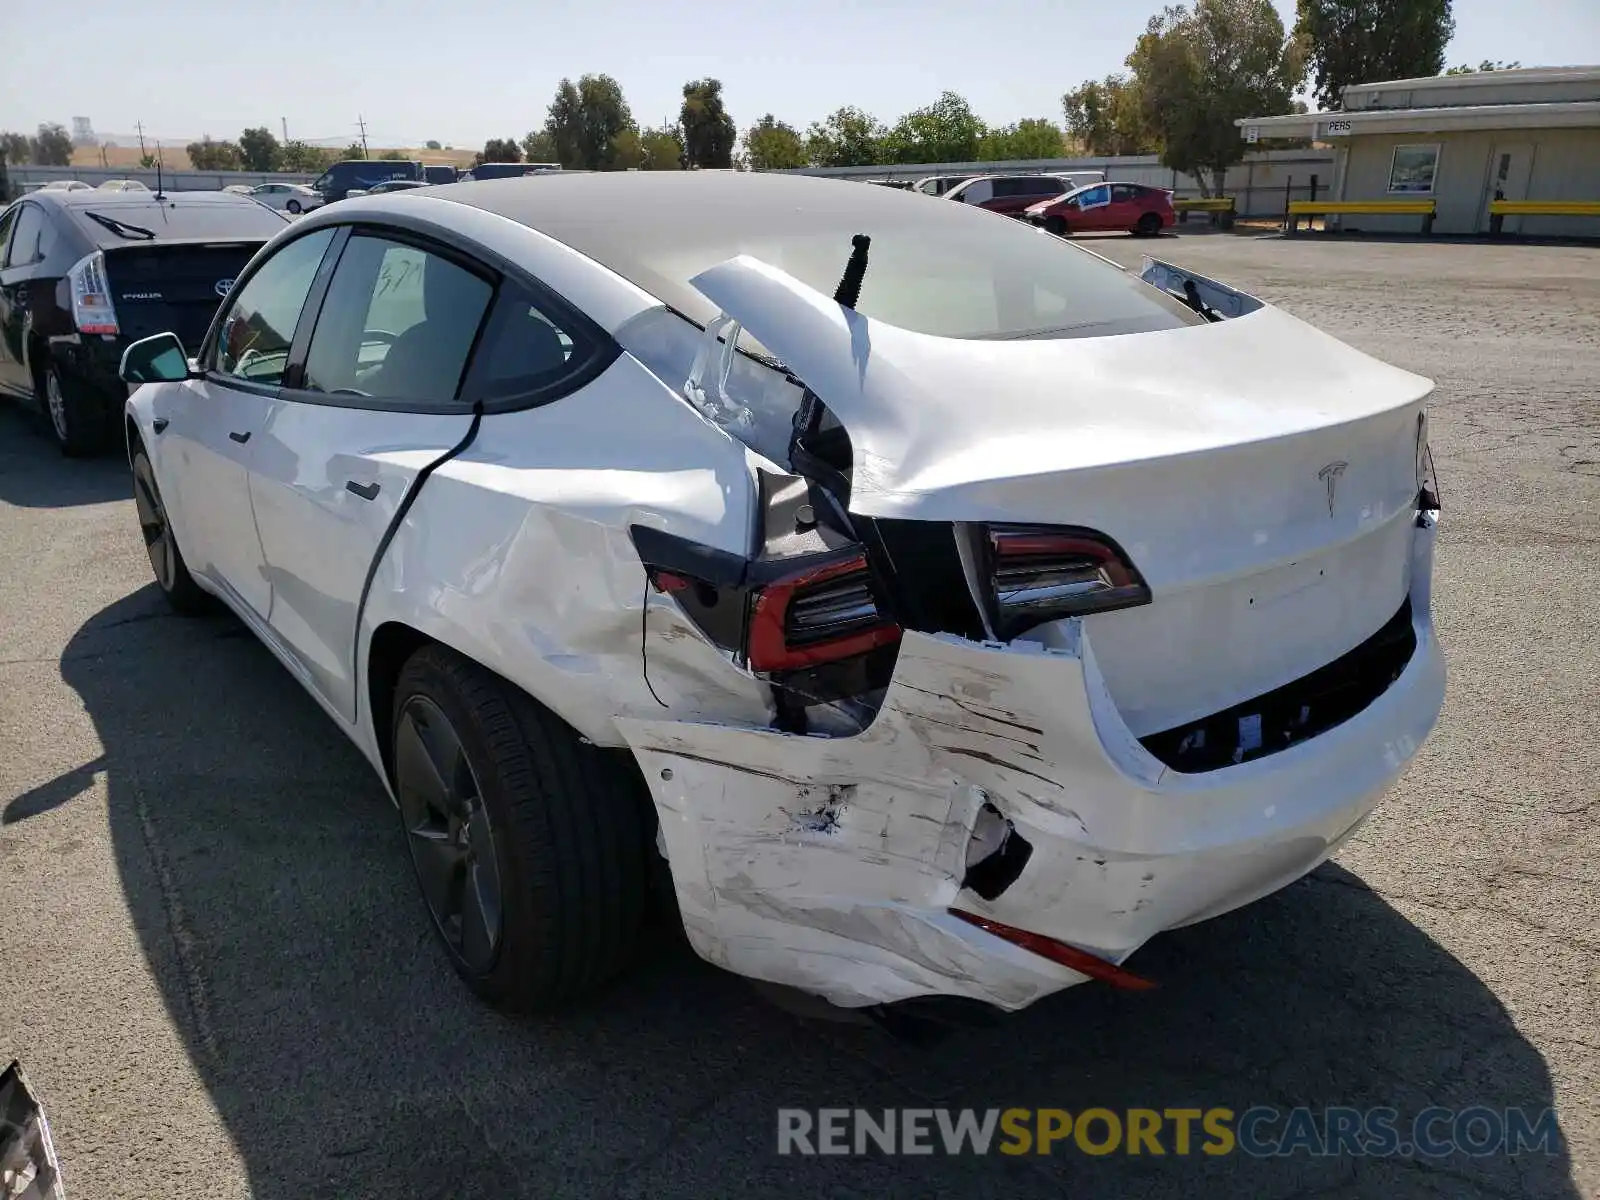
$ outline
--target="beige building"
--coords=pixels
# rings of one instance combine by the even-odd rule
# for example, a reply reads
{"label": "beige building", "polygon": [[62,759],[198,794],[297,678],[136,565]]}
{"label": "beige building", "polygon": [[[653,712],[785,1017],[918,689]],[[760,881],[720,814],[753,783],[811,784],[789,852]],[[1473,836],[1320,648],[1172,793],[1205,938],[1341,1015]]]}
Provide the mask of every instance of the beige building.
{"label": "beige building", "polygon": [[[1339,112],[1248,118],[1237,122],[1247,143],[1270,137],[1310,137],[1337,147],[1331,201],[1434,199],[1437,209],[1433,230],[1437,234],[1470,234],[1490,232],[1490,200],[1600,201],[1600,66],[1521,69],[1379,82],[1346,87]],[[1506,216],[1503,232],[1542,236],[1600,236],[1600,216]],[[1420,225],[1417,217],[1352,214],[1339,218],[1345,227],[1377,232],[1416,232]]]}

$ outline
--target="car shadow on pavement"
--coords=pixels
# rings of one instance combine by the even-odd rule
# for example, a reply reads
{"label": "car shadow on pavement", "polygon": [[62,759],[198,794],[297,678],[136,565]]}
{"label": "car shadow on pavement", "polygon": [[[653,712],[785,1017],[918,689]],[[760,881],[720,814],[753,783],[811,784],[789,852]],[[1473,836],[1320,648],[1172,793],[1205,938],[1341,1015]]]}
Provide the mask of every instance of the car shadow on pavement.
{"label": "car shadow on pavement", "polygon": [[65,461],[48,433],[42,432],[43,418],[37,412],[10,398],[0,398],[0,503],[29,508],[62,507],[98,504],[132,497],[131,474],[126,456],[119,447],[95,458]]}
{"label": "car shadow on pavement", "polygon": [[471,999],[433,942],[389,801],[364,760],[273,658],[230,617],[168,618],[152,585],[95,614],[66,647],[60,669],[93,718],[103,745],[111,831],[128,908],[171,1017],[246,1167],[257,1200],[382,1196],[1060,1196],[1576,1196],[1567,1153],[1407,1158],[1218,1155],[1180,1154],[1170,1131],[1162,1154],[1092,1156],[1065,1142],[1052,1155],[779,1157],[775,1143],[779,1107],[1172,1108],[1396,1108],[1402,1132],[1428,1106],[1522,1108],[1533,1118],[1554,1105],[1549,1069],[1490,990],[1424,932],[1337,865],[1246,910],[1156,939],[1132,963],[1163,986],[1139,996],[1085,984],[991,1028],[959,1031],[930,1048],[893,1041],[877,1029],[800,1020],[767,1004],[745,982],[707,966],[664,929],[636,968],[591,1004],[563,1017],[506,1018]]}

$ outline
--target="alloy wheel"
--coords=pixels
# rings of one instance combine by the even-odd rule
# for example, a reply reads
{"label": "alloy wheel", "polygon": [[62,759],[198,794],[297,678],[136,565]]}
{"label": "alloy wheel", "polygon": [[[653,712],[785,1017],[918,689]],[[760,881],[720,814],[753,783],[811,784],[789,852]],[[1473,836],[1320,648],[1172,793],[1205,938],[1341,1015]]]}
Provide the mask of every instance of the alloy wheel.
{"label": "alloy wheel", "polygon": [[396,732],[394,764],[399,804],[415,869],[433,919],[450,949],[473,973],[487,973],[496,963],[502,938],[503,904],[494,832],[477,779],[457,733],[439,706],[425,695],[413,695],[402,708]]}
{"label": "alloy wheel", "polygon": [[136,470],[134,480],[134,493],[137,514],[150,562],[157,581],[164,591],[171,591],[175,583],[176,573],[176,555],[172,534],[156,487],[146,470]]}
{"label": "alloy wheel", "polygon": [[54,430],[59,440],[64,444],[69,441],[65,408],[66,403],[63,389],[57,372],[52,369],[46,373],[46,394],[47,406]]}

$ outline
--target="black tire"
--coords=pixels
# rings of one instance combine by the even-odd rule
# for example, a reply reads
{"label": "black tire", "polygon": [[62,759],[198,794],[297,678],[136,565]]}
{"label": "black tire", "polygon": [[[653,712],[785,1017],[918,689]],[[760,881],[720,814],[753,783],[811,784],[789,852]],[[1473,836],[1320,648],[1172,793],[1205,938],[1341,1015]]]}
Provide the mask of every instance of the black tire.
{"label": "black tire", "polygon": [[63,455],[69,457],[89,457],[103,453],[110,445],[108,413],[111,407],[102,396],[64,375],[56,364],[48,363],[38,381],[37,396],[46,425]]}
{"label": "black tire", "polygon": [[1160,216],[1154,213],[1145,213],[1140,216],[1133,231],[1135,236],[1148,237],[1158,236],[1162,227],[1162,222]]}
{"label": "black tire", "polygon": [[1070,230],[1065,219],[1059,216],[1052,215],[1046,218],[1045,225],[1046,230],[1055,235],[1063,237],[1070,236]]}
{"label": "black tire", "polygon": [[302,208],[298,200],[294,199],[289,199],[285,205],[286,209],[290,214],[297,215],[301,213]]}
{"label": "black tire", "polygon": [[197,585],[189,571],[167,517],[150,461],[143,447],[135,448],[132,464],[136,510],[156,581],[171,608],[181,615],[194,616],[210,612],[214,605],[212,597]]}
{"label": "black tire", "polygon": [[583,742],[573,730],[506,681],[442,646],[425,646],[408,659],[398,678],[391,717],[391,760],[403,831],[432,924],[456,970],[480,998],[500,1009],[520,1011],[559,1009],[589,994],[619,972],[633,955],[646,913],[654,832],[653,806],[636,771],[610,753]]}

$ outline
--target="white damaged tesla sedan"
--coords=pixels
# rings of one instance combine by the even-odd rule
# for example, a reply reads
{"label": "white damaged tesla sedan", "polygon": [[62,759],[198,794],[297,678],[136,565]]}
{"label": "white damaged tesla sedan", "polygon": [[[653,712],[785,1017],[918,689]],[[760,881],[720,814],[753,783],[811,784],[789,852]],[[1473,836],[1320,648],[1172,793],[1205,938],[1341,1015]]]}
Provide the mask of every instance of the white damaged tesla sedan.
{"label": "white damaged tesla sedan", "polygon": [[511,1008],[557,1007],[583,996],[623,968],[667,876],[690,943],[713,964],[859,1009],[955,997],[1010,1011],[1088,978],[1143,987],[1126,960],[1152,936],[1247,904],[1310,872],[1358,829],[1435,724],[1446,678],[1428,602],[1438,508],[1423,410],[1431,382],[1380,363],[1253,297],[1158,261],[1136,274],[1037,229],[894,190],[791,176],[711,173],[572,174],[357,199],[314,212],[270,240],[239,277],[195,360],[167,335],[129,347],[127,429],[139,518],[159,586],[182,613],[219,599],[252,629],[366,755],[394,798],[431,919],[456,969],[484,999]]}

